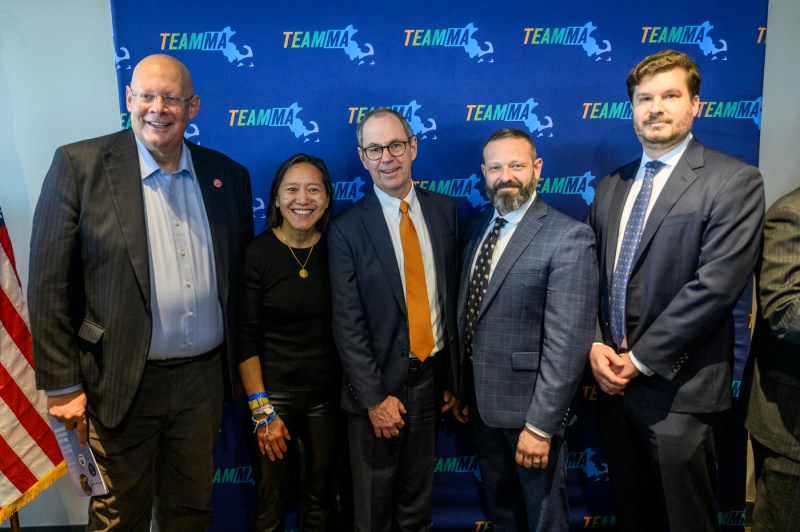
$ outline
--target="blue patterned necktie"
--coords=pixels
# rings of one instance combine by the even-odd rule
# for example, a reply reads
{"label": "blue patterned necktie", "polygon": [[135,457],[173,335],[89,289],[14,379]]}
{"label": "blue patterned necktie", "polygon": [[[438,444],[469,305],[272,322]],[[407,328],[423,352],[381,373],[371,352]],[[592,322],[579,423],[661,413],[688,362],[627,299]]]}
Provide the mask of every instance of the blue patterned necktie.
{"label": "blue patterned necktie", "polygon": [[474,325],[481,302],[487,290],[493,255],[501,229],[508,222],[502,218],[497,218],[494,225],[483,241],[479,250],[468,289],[468,293],[465,335],[465,352],[468,357],[472,357],[472,345]]}
{"label": "blue patterned necktie", "polygon": [[610,326],[613,339],[617,346],[622,346],[625,335],[625,315],[627,287],[635,254],[641,237],[646,213],[652,192],[654,177],[665,164],[659,161],[651,161],[645,164],[645,173],[641,189],[634,202],[624,232],[616,266],[614,270],[611,291],[611,313]]}

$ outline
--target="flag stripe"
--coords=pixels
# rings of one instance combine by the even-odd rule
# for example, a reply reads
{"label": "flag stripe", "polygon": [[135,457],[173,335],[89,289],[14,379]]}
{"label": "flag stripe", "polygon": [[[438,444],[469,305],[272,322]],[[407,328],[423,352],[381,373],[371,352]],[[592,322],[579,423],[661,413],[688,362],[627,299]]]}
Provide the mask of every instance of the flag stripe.
{"label": "flag stripe", "polygon": [[64,462],[55,437],[45,417],[46,409],[46,399],[43,393],[36,389],[30,330],[27,321],[27,310],[14,260],[13,250],[3,216],[0,210],[0,491],[0,515],[4,518],[31,500],[64,472]]}
{"label": "flag stripe", "polygon": [[0,213],[0,246],[3,250],[14,273],[18,286],[22,286],[16,268],[16,264],[10,238],[2,213]]}
{"label": "flag stripe", "polygon": [[0,438],[0,470],[14,485],[20,492],[24,492],[31,486],[36,483],[37,478],[23,462],[19,460],[16,452],[7,443],[4,439]]}
{"label": "flag stripe", "polygon": [[[31,338],[29,330],[21,314],[18,313],[15,307],[4,290],[0,290],[0,322],[29,364],[33,369],[33,365]],[[0,256],[1,261],[3,256]]]}
{"label": "flag stripe", "polygon": [[5,366],[0,365],[0,397],[16,415],[19,423],[48,457],[54,465],[58,464],[62,458],[55,436],[51,428],[35,408],[28,397],[13,379]]}

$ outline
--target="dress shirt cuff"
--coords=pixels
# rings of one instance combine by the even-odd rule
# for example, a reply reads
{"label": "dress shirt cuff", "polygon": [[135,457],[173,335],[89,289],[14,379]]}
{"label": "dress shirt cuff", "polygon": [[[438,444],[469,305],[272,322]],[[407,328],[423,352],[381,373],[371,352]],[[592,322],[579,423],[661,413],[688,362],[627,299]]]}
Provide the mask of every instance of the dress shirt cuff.
{"label": "dress shirt cuff", "polygon": [[75,392],[83,389],[82,383],[79,383],[68,387],[50,390],[44,390],[47,397],[63,395]]}
{"label": "dress shirt cuff", "polygon": [[656,373],[651,369],[645,365],[635,357],[632,351],[630,351],[627,353],[632,363],[637,370],[641,373],[647,376],[651,376]]}
{"label": "dress shirt cuff", "polygon": [[547,439],[551,439],[552,435],[539,429],[535,427],[531,424],[526,422],[525,427],[532,432],[537,435]]}

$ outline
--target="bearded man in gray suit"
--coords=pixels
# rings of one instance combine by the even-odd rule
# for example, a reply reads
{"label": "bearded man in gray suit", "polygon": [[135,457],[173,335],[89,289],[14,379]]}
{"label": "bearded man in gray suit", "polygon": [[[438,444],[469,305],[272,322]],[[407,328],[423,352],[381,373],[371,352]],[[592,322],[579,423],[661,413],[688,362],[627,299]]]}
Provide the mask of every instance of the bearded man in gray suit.
{"label": "bearded man in gray suit", "polygon": [[594,235],[589,227],[551,208],[535,193],[543,163],[529,134],[517,129],[500,129],[484,145],[482,168],[487,194],[495,206],[473,216],[465,227],[458,306],[459,330],[462,341],[462,382],[457,418],[471,417],[488,516],[497,530],[567,530],[570,524],[566,488],[566,448],[562,436],[570,417],[569,410],[592,343],[596,320],[598,281]]}
{"label": "bearded man in gray suit", "polygon": [[753,530],[790,530],[800,522],[800,187],[774,202],[766,214],[763,251],[759,269],[757,297],[759,310],[746,374],[743,380],[743,399],[746,414],[745,425],[751,434],[754,454],[757,491],[753,519]]}
{"label": "bearded man in gray suit", "polygon": [[137,65],[125,95],[133,129],[61,147],[56,151],[35,211],[31,248],[29,296],[37,385],[48,392],[48,412],[90,444],[109,489],[108,495],[91,498],[88,529],[149,530],[152,519],[157,530],[205,530],[209,526],[213,468],[212,451],[221,417],[228,358],[235,361],[231,330],[238,255],[253,232],[251,189],[248,170],[220,153],[185,142],[183,137],[188,121],[196,116],[200,103],[185,65],[167,55],[148,56]]}

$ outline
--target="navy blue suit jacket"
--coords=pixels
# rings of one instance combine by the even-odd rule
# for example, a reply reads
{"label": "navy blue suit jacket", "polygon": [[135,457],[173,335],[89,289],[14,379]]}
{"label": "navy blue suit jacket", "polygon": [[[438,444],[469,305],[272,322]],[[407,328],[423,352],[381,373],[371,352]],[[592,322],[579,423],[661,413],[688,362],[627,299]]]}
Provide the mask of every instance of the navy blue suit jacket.
{"label": "navy blue suit jacket", "polygon": [[[628,345],[637,359],[656,373],[650,377],[642,375],[632,380],[625,389],[624,401],[644,400],[663,410],[688,413],[716,412],[730,408],[734,337],[733,308],[752,276],[759,252],[764,215],[763,181],[758,170],[731,156],[705,147],[692,138],[657,199],[648,218],[634,259],[627,291],[626,312],[626,330]],[[612,346],[609,324],[609,298],[622,208],[641,162],[637,160],[613,172],[599,183],[588,221],[597,234],[601,289],[597,340]]]}
{"label": "navy blue suit jacket", "polygon": [[[515,230],[496,266],[478,312],[474,327],[472,364],[475,383],[465,374],[463,401],[476,400],[482,421],[492,427],[522,429],[527,422],[539,429],[554,435],[563,433],[571,403],[590,350],[595,330],[598,283],[594,234],[589,227],[548,206],[538,195]],[[469,280],[473,258],[494,213],[492,208],[471,217],[465,229],[458,308],[460,332],[463,337]],[[461,367],[470,368],[466,359]]]}
{"label": "navy blue suit jacket", "polygon": [[[390,394],[402,402],[406,400],[409,369],[409,342],[407,312],[402,282],[390,236],[378,197],[370,193],[332,220],[328,233],[329,259],[331,278],[334,337],[343,366],[342,406],[348,412],[366,414],[366,409],[381,402]],[[457,367],[457,342],[455,312],[457,269],[457,212],[455,202],[450,197],[417,188],[416,192],[428,229],[433,249],[439,298],[443,305],[446,341],[445,352],[438,355],[446,358],[436,366],[441,370],[437,380],[437,387],[453,389]]]}

